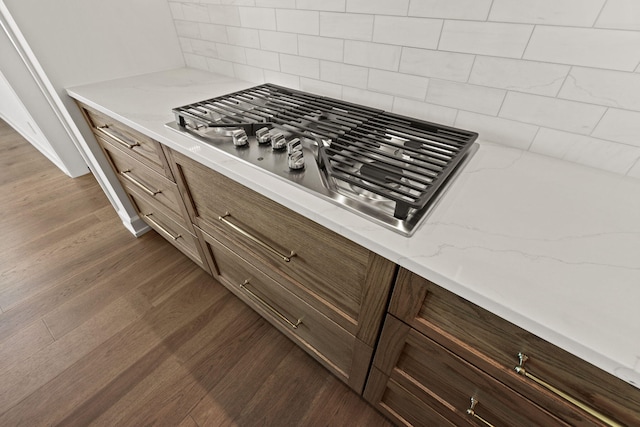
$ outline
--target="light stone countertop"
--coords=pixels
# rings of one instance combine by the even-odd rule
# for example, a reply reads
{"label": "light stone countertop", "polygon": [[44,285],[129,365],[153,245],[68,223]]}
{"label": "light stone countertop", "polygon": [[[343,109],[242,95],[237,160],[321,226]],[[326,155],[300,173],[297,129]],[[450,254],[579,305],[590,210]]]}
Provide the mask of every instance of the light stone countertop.
{"label": "light stone countertop", "polygon": [[71,88],[67,92],[74,98],[108,115],[383,256],[640,388],[640,181],[515,149],[483,142],[480,134],[480,148],[427,219],[411,238],[404,237],[204,144],[182,135],[163,126],[173,119],[172,108],[256,85],[197,70],[184,68]]}

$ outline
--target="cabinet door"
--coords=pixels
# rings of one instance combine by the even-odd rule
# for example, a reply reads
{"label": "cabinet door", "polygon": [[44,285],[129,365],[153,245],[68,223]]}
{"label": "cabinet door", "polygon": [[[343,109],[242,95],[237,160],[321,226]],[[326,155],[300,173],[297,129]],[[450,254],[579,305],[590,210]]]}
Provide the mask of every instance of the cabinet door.
{"label": "cabinet door", "polygon": [[[572,425],[607,425],[590,414],[592,410],[613,422],[631,425],[640,425],[640,390],[618,379],[571,354],[483,309],[408,271],[401,268],[390,304],[389,312],[413,327],[511,387]],[[518,353],[526,354],[529,358],[524,366],[527,373],[553,387],[554,391],[530,378],[519,375],[514,368],[519,364]],[[568,401],[564,395],[576,402]]]}
{"label": "cabinet door", "polygon": [[[412,401],[421,403],[412,403],[413,407],[428,406],[457,425],[532,426],[561,426],[565,424],[549,413],[461,358],[388,314],[374,362],[375,369],[388,378],[387,384],[379,380],[378,390],[367,391],[366,395],[375,405],[388,407],[394,412],[402,414],[402,418],[406,420],[411,415],[404,405]],[[406,400],[387,400],[396,393],[402,393]],[[414,422],[413,425],[426,425]]]}
{"label": "cabinet door", "polygon": [[173,150],[170,155],[175,162],[178,181],[191,200],[190,208],[196,225],[229,247],[273,279],[287,284],[289,290],[321,312],[369,346],[373,348],[386,307],[389,290],[396,271],[394,264],[339,235]]}

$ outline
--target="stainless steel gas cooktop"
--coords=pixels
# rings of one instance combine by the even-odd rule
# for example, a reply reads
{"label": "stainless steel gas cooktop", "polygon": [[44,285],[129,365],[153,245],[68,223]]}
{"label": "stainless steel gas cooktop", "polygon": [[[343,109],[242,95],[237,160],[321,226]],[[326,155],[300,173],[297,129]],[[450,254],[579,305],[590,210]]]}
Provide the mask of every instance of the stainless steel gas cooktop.
{"label": "stainless steel gas cooktop", "polygon": [[415,119],[270,84],[262,85],[174,109],[175,121],[166,125],[172,129],[187,134],[346,208],[409,237],[426,216],[460,169],[477,149],[477,133]]}

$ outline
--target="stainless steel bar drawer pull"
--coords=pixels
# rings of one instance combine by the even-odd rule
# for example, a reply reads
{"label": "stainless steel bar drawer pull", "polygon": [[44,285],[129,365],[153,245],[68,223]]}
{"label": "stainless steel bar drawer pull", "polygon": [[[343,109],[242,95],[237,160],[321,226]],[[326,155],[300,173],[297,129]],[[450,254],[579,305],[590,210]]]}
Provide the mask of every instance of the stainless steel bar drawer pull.
{"label": "stainless steel bar drawer pull", "polygon": [[528,372],[524,366],[529,357],[523,352],[518,353],[519,364],[515,367],[515,371],[521,375],[533,381],[542,387],[553,393],[596,418],[607,425],[615,427],[622,427],[622,424],[618,423],[607,416],[599,412],[593,408],[578,400],[559,389],[540,378]]}
{"label": "stainless steel bar drawer pull", "polygon": [[153,214],[151,212],[150,214],[146,214],[144,215],[147,220],[158,228],[161,232],[163,234],[175,241],[179,239],[181,236],[180,234],[174,235],[171,232],[161,225],[158,222],[151,218]]}
{"label": "stainless steel bar drawer pull", "polygon": [[281,313],[270,304],[259,296],[250,290],[247,286],[250,282],[247,278],[240,286],[241,290],[242,289],[263,306],[272,313],[292,328],[297,329],[302,322],[302,319],[297,319],[296,323],[291,322],[288,318]]}
{"label": "stainless steel bar drawer pull", "polygon": [[479,401],[473,397],[471,397],[470,400],[470,407],[466,410],[467,414],[476,419],[485,425],[485,426],[494,427],[493,424],[490,423],[480,416],[475,412],[475,408]]}
{"label": "stainless steel bar drawer pull", "polygon": [[160,190],[155,190],[150,189],[139,181],[133,177],[128,174],[131,172],[128,168],[127,170],[120,171],[120,175],[128,181],[135,185],[135,186],[139,188],[149,195],[151,196],[155,196],[159,194],[163,192]]}
{"label": "stainless steel bar drawer pull", "polygon": [[136,141],[134,143],[130,143],[125,141],[119,137],[106,130],[110,127],[107,125],[103,125],[105,126],[96,127],[96,130],[110,138],[115,141],[119,144],[129,149],[132,149],[137,146],[140,146],[140,143]]}
{"label": "stainless steel bar drawer pull", "polygon": [[273,247],[254,236],[240,227],[230,222],[227,218],[232,216],[228,211],[223,215],[218,217],[219,221],[250,240],[277,257],[285,262],[290,262],[292,258],[296,256],[296,252],[291,251],[289,255],[285,255],[281,253]]}

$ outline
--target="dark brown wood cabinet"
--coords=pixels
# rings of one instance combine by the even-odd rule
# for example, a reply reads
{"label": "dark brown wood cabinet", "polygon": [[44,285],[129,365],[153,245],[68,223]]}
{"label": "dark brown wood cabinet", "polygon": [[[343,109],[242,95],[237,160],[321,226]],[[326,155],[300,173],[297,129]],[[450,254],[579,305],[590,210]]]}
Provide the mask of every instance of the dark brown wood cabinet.
{"label": "dark brown wood cabinet", "polygon": [[407,270],[267,198],[95,110],[80,105],[104,153],[142,219],[358,393],[363,393],[367,400],[399,425],[432,426],[494,425],[499,426],[584,426],[615,425],[640,426],[640,391],[596,367]]}
{"label": "dark brown wood cabinet", "polygon": [[[484,421],[494,425],[640,425],[640,391],[594,366],[487,311],[404,269],[400,269],[374,361],[374,366],[364,396],[390,417],[403,424],[420,425],[407,420],[407,409],[396,396],[404,393],[407,402],[415,401],[457,424],[486,425]],[[519,354],[529,357],[523,366],[529,376],[518,373],[515,368],[520,366]],[[471,409],[471,397],[476,405]]]}
{"label": "dark brown wood cabinet", "polygon": [[89,107],[81,105],[82,110],[96,137],[97,141],[142,220],[190,258],[203,269],[210,272],[210,268],[198,239],[169,165],[163,147],[160,143]]}
{"label": "dark brown wood cabinet", "polygon": [[[188,200],[187,207],[210,255],[211,269],[218,279],[304,348],[314,357],[360,394],[363,388],[396,270],[395,264],[255,192],[175,151],[170,151],[170,157],[179,184]],[[318,332],[308,331],[313,318]],[[299,319],[302,323],[299,328],[292,327]],[[306,315],[300,307],[313,310]],[[239,286],[246,281],[250,282],[245,286]]]}

